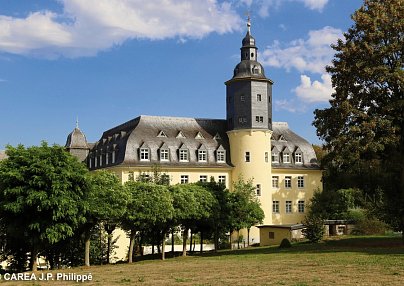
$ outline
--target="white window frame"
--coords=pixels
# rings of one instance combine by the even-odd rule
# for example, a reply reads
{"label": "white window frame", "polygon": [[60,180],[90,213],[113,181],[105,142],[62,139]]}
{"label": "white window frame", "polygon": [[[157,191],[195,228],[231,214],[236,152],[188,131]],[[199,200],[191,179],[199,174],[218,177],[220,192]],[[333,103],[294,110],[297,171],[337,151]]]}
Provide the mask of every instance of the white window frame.
{"label": "white window frame", "polygon": [[303,162],[302,157],[302,153],[295,153],[295,163],[298,164],[302,164]]}
{"label": "white window frame", "polygon": [[300,188],[304,188],[304,176],[298,176],[297,179],[297,187]]}
{"label": "white window frame", "polygon": [[271,152],[271,162],[274,163],[279,163],[279,153],[275,152]]}
{"label": "white window frame", "polygon": [[139,157],[140,157],[140,161],[150,161],[150,152],[149,148],[140,148],[140,152]]}
{"label": "white window frame", "polygon": [[189,153],[188,149],[180,149],[179,152],[179,161],[182,162],[188,162],[189,160]]}
{"label": "white window frame", "polygon": [[298,212],[300,213],[304,213],[305,211],[305,201],[300,200],[299,202],[298,200]]}
{"label": "white window frame", "polygon": [[257,94],[256,99],[257,97],[257,101],[260,101],[258,102],[262,101],[262,95],[261,94]]}
{"label": "white window frame", "polygon": [[200,175],[200,177],[199,181],[202,182],[207,182],[208,180],[208,176],[206,175]]}
{"label": "white window frame", "polygon": [[288,189],[292,188],[292,177],[290,176],[285,176],[284,182],[284,186],[287,190]]}
{"label": "white window frame", "polygon": [[283,163],[290,163],[290,153],[283,153]]}
{"label": "white window frame", "polygon": [[264,155],[264,159],[267,164],[268,162],[268,158],[269,160],[268,156],[268,152],[265,152]]}
{"label": "white window frame", "polygon": [[180,179],[180,183],[182,184],[186,184],[189,183],[189,176],[187,175],[181,175]]}
{"label": "white window frame", "polygon": [[274,200],[272,206],[272,212],[275,213],[280,213],[280,208],[279,201]]}
{"label": "white window frame", "polygon": [[277,189],[279,188],[279,176],[272,176],[272,188]]}
{"label": "white window frame", "polygon": [[224,175],[219,175],[218,178],[218,182],[221,183],[226,184],[226,176]]}
{"label": "white window frame", "polygon": [[207,150],[198,150],[198,162],[207,162]]}
{"label": "white window frame", "polygon": [[292,201],[285,201],[285,213],[291,213],[293,212],[292,207]]}
{"label": "white window frame", "polygon": [[226,161],[226,157],[225,153],[226,155],[225,151],[221,150],[218,150],[217,153],[217,162],[220,163],[225,163]]}
{"label": "white window frame", "polygon": [[160,149],[160,161],[169,161],[169,149]]}

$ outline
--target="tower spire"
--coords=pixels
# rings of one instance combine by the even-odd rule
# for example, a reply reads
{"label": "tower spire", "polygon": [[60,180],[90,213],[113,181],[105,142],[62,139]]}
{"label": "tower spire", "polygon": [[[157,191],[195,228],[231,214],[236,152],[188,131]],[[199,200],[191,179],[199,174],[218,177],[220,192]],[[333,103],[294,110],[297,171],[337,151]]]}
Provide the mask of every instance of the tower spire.
{"label": "tower spire", "polygon": [[76,128],[79,129],[79,120],[77,115],[76,118]]}
{"label": "tower spire", "polygon": [[248,10],[247,14],[247,18],[248,16],[247,21],[247,30],[249,34],[251,31],[251,22],[250,13]]}

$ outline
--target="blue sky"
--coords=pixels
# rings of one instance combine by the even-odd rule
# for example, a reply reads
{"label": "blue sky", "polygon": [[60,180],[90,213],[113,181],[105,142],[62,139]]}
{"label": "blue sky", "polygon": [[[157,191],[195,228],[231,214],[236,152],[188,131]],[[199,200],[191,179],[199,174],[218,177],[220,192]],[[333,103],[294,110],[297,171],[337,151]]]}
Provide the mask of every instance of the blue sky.
{"label": "blue sky", "polygon": [[327,107],[332,90],[329,77],[323,67],[330,63],[334,53],[329,45],[337,40],[353,24],[350,15],[362,5],[362,0],[197,0],[190,1],[178,0],[0,0],[0,150],[7,144],[39,145],[42,140],[64,145],[68,134],[75,128],[76,117],[89,142],[97,142],[103,131],[141,115],[155,115],[209,118],[225,118],[225,81],[231,78],[235,66],[240,60],[239,49],[246,30],[246,11],[251,11],[252,31],[259,49],[258,60],[264,65],[266,76],[275,82],[273,89],[273,121],[287,121],[292,129],[313,143],[319,144],[312,122],[314,109]]}

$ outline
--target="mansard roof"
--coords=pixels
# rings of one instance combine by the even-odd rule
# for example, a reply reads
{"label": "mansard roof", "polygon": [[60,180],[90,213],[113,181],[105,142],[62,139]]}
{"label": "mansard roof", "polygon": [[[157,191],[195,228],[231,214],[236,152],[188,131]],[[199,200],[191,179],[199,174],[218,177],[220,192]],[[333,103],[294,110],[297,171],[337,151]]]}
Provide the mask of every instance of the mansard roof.
{"label": "mansard roof", "polygon": [[[312,146],[309,142],[300,136],[295,133],[291,130],[286,122],[273,122],[272,129],[273,127],[273,133],[271,142],[273,147],[279,150],[287,150],[294,153],[298,150],[300,150],[302,154],[303,158],[303,165],[285,164],[281,163],[276,165],[276,168],[302,169],[318,169],[319,167],[317,160],[316,155]],[[279,140],[280,137],[284,140]]]}
{"label": "mansard roof", "polygon": [[[211,119],[202,119],[177,117],[149,116],[142,115],[136,118],[104,132],[101,138],[95,145],[91,152],[101,149],[104,145],[113,144],[117,144],[117,151],[115,165],[140,166],[146,166],[156,164],[173,166],[206,167],[230,167],[230,154],[228,138],[226,132],[227,120]],[[150,149],[150,161],[140,161],[138,149],[145,143]],[[226,156],[227,164],[218,163],[215,157],[216,151],[222,145],[228,154]],[[184,145],[189,151],[189,162],[179,162],[177,151]],[[208,152],[208,158],[207,162],[201,163],[197,161],[197,151],[201,148],[201,143]],[[170,154],[170,162],[160,162],[158,150],[163,146],[169,150]],[[162,130],[167,137],[156,137]],[[181,137],[177,138],[180,131],[185,137]],[[216,134],[220,135],[220,140],[214,138]],[[203,138],[196,136],[199,133]],[[110,140],[103,140],[107,138],[113,138]]]}
{"label": "mansard roof", "polygon": [[88,149],[89,147],[85,136],[83,132],[77,127],[68,135],[65,146],[66,148],[77,149]]}

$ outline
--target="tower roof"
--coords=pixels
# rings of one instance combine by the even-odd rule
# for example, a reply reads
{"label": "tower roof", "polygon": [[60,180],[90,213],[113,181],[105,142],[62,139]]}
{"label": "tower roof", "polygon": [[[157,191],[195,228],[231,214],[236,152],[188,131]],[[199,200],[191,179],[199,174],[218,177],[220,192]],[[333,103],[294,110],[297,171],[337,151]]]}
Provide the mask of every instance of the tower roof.
{"label": "tower roof", "polygon": [[89,148],[88,145],[86,138],[83,132],[76,126],[72,132],[68,135],[65,147],[69,148],[80,149],[87,149]]}

